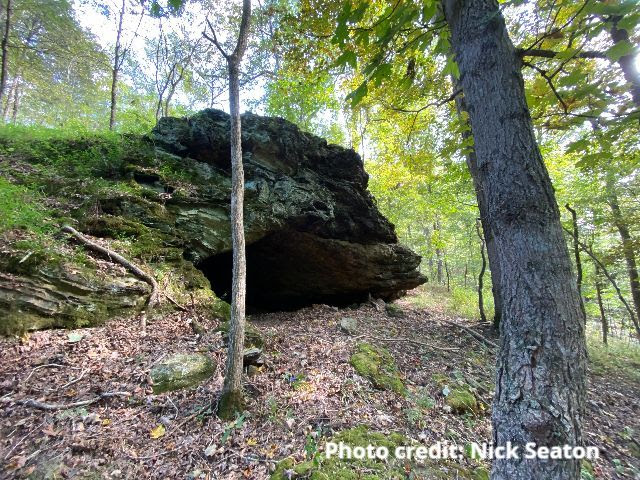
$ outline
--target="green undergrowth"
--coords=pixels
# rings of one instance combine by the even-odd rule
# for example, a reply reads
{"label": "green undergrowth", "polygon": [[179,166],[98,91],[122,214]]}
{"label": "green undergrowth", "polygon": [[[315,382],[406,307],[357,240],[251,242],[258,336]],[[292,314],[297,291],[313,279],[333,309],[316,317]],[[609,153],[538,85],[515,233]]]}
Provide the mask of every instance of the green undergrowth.
{"label": "green undergrowth", "polygon": [[279,462],[270,480],[300,479],[323,480],[396,480],[410,478],[446,479],[453,478],[472,480],[482,480],[489,479],[486,470],[482,467],[467,469],[455,463],[443,461],[411,461],[395,458],[396,447],[419,446],[399,432],[378,432],[370,430],[365,424],[360,426],[339,432],[328,440],[337,444],[342,443],[352,448],[361,447],[366,449],[369,445],[388,449],[389,455],[387,460],[364,458],[340,458],[336,455],[329,456],[323,452],[312,452],[308,461],[297,463],[291,456]]}
{"label": "green undergrowth", "polygon": [[[78,272],[93,279],[98,269],[92,258],[97,257],[59,231],[66,223],[86,234],[103,239],[107,246],[154,275],[164,291],[181,305],[202,308],[214,316],[223,319],[228,318],[228,305],[215,296],[203,274],[183,258],[183,240],[175,231],[175,217],[166,207],[164,193],[171,192],[176,197],[188,197],[193,186],[187,180],[198,173],[180,158],[157,150],[149,139],[140,135],[124,135],[106,131],[93,132],[6,125],[0,127],[0,247],[0,271],[17,275],[65,278],[59,271]],[[73,326],[82,326],[91,317],[79,320]],[[28,312],[16,312],[16,316],[26,316]],[[38,325],[33,319],[29,319],[29,325]]]}
{"label": "green undergrowth", "polygon": [[[476,290],[470,287],[452,286],[449,291],[445,286],[426,284],[417,289],[410,295],[404,299],[415,307],[441,311],[450,316],[456,316],[476,320],[480,318],[478,303],[478,295]],[[485,287],[484,294],[484,306],[486,317],[490,322],[494,314],[493,300],[490,288]]]}
{"label": "green undergrowth", "polygon": [[633,342],[627,342],[614,338],[609,338],[608,345],[604,345],[601,338],[595,334],[589,334],[587,340],[590,368],[594,374],[602,376],[610,375],[623,376],[634,382],[640,382],[640,344]]}

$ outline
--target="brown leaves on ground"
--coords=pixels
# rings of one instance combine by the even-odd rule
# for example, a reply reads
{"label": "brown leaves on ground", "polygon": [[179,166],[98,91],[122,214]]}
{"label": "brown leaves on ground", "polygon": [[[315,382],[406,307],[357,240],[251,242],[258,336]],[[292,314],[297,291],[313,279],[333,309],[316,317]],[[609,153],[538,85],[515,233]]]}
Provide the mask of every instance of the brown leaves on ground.
{"label": "brown leaves on ground", "polygon": [[[427,444],[444,440],[459,443],[491,441],[490,408],[493,386],[494,352],[460,330],[439,322],[443,314],[415,309],[400,301],[405,314],[402,318],[392,318],[381,307],[368,304],[352,310],[320,305],[298,311],[253,315],[252,322],[266,336],[266,365],[245,381],[249,407],[247,415],[227,424],[212,416],[221,387],[225,352],[218,334],[195,335],[189,323],[195,314],[186,312],[162,315],[149,325],[147,338],[140,335],[135,320],[121,319],[102,327],[81,330],[82,339],[70,338],[68,331],[40,331],[20,340],[0,339],[0,476],[21,478],[49,469],[66,478],[144,478],[267,479],[275,462],[290,455],[301,461],[323,446],[323,439],[333,432],[363,424],[384,432],[396,431]],[[594,465],[599,478],[615,478],[613,458],[640,466],[640,462],[614,440],[622,424],[638,429],[638,385],[607,385],[604,395],[598,389],[606,380],[592,377],[588,433],[589,442],[608,448],[605,456]],[[148,376],[150,367],[172,353],[207,352],[218,364],[214,377],[192,390],[153,395]],[[368,380],[358,376],[348,362],[358,341],[367,341],[390,350],[410,392],[407,398],[373,388]],[[462,384],[470,387],[480,402],[480,412],[461,416],[448,411],[442,390]],[[46,403],[67,404],[96,397],[100,392],[131,392],[130,398],[107,398],[86,407],[45,412],[7,401],[31,399]],[[357,319],[358,325],[354,337],[341,332],[337,325],[344,315]],[[489,327],[465,323],[489,339],[497,340]],[[205,332],[212,332],[218,321],[197,316]],[[400,341],[396,338],[409,338],[425,344]],[[428,347],[457,347],[450,351]]]}

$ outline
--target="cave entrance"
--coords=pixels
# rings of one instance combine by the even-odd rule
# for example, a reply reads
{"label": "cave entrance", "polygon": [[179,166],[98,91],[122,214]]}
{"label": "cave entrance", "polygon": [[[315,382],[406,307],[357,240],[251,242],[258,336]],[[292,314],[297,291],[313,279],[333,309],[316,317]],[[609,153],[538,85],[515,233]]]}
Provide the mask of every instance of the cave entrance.
{"label": "cave entrance", "polygon": [[[297,232],[275,232],[246,247],[247,265],[247,291],[246,304],[248,312],[288,311],[319,303],[340,306],[366,301],[368,292],[352,288],[342,280],[344,265],[334,252],[328,251],[325,245],[327,241],[310,235]],[[220,299],[231,302],[232,252],[228,251],[211,257],[196,265],[210,281],[213,290]]]}

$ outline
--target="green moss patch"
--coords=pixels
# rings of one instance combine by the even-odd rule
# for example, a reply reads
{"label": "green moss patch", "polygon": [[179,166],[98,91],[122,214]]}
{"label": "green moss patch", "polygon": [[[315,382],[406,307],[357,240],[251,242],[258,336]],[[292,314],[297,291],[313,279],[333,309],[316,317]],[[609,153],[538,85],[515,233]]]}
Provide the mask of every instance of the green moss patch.
{"label": "green moss patch", "polygon": [[458,387],[450,391],[446,398],[445,403],[456,413],[471,413],[477,411],[478,405],[475,395],[468,389],[462,387]]}
{"label": "green moss patch", "polygon": [[350,363],[360,375],[370,380],[376,388],[390,390],[401,395],[405,395],[407,390],[399,374],[394,358],[386,349],[366,343],[359,343],[356,348],[356,352],[351,356]]}
{"label": "green moss patch", "polygon": [[387,448],[389,452],[388,460],[376,459],[340,459],[336,454],[327,459],[326,453],[317,454],[312,460],[299,463],[289,456],[278,463],[274,472],[271,476],[271,480],[305,479],[318,480],[397,480],[411,478],[423,478],[437,480],[453,479],[482,480],[488,479],[488,472],[482,467],[467,469],[453,462],[427,460],[418,462],[395,458],[395,448],[402,446],[418,446],[418,442],[413,442],[405,436],[396,432],[387,433],[372,431],[364,424],[338,433],[327,441],[339,444],[342,443],[352,448],[373,446]]}

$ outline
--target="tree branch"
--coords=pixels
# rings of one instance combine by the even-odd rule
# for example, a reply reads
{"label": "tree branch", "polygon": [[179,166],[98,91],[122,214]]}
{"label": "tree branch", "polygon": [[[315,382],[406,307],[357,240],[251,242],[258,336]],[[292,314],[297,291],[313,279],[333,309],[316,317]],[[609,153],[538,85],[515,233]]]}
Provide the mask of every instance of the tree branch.
{"label": "tree branch", "polygon": [[218,40],[213,26],[208,18],[206,18],[206,22],[212,34],[212,37],[207,34],[206,29],[202,33],[203,37],[210,41],[220,52],[225,59],[229,60],[229,56],[224,50]]}
{"label": "tree branch", "polygon": [[[522,58],[529,57],[554,58],[564,52],[557,52],[552,50],[542,49],[532,49],[519,48],[517,51],[517,55]],[[607,55],[603,52],[597,51],[581,51],[583,52],[578,52],[573,56],[574,58],[595,59],[608,59]]]}

